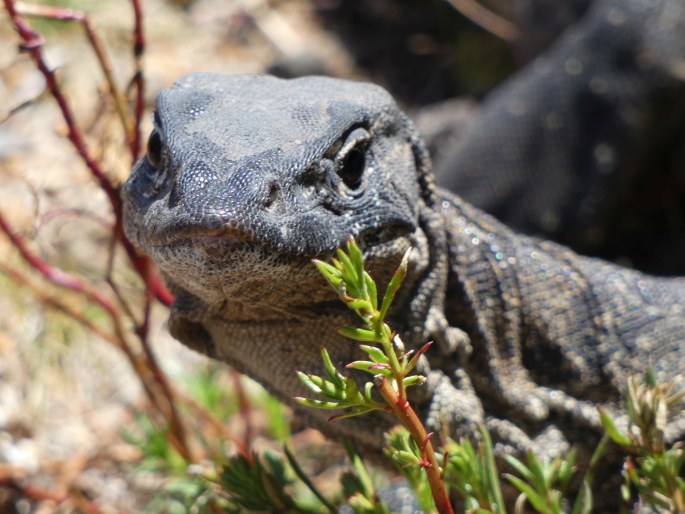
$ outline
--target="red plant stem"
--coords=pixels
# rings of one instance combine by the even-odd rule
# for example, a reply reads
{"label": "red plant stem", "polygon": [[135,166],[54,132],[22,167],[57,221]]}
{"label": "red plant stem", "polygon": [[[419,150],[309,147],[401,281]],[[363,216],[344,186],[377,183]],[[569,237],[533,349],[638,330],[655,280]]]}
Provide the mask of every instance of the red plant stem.
{"label": "red plant stem", "polygon": [[[171,431],[177,440],[175,445],[183,457],[192,462],[193,456],[188,443],[186,433],[175,406],[174,397],[166,377],[158,365],[147,340],[141,336],[141,342],[147,363],[143,364],[135,355],[125,340],[123,328],[121,326],[117,309],[108,299],[85,282],[49,264],[30,251],[23,240],[12,231],[4,216],[0,212],[0,227],[30,266],[41,274],[53,284],[82,294],[105,310],[113,322],[116,336],[114,340],[107,338],[123,351],[140,378],[151,401],[169,420]],[[154,390],[150,386],[146,370],[152,373],[152,377],[161,390],[162,395],[155,394]],[[80,316],[73,316],[76,320],[80,320]]]}
{"label": "red plant stem", "polygon": [[512,42],[520,38],[520,32],[517,26],[513,23],[496,14],[482,5],[478,0],[448,0],[449,3],[459,12],[477,25],[485,30],[506,41]]}
{"label": "red plant stem", "polygon": [[63,21],[72,21],[81,24],[103,72],[118,114],[120,118],[127,140],[131,147],[133,136],[133,121],[127,110],[125,99],[116,83],[110,62],[103,46],[88,17],[83,11],[46,5],[40,5],[19,3],[16,7],[24,16],[35,16]]}
{"label": "red plant stem", "polygon": [[49,69],[42,56],[42,50],[43,38],[29,26],[18,13],[13,0],[4,0],[4,4],[19,35],[24,41],[23,50],[29,53],[46,80],[48,88],[57,102],[68,129],[68,137],[83,160],[107,196],[115,211],[120,213],[121,207],[119,197],[115,187],[101,168],[98,162],[91,156],[81,133],[76,127],[75,119],[64,96],[59,88],[54,72]]}
{"label": "red plant stem", "polygon": [[388,379],[384,376],[378,390],[391,408],[393,413],[409,431],[416,444],[421,448],[428,463],[424,466],[436,506],[440,514],[454,514],[447,492],[438,461],[428,435],[422,423],[411,406],[406,400],[402,401]]}
{"label": "red plant stem", "polygon": [[[126,343],[123,330],[120,324],[118,310],[109,299],[93,288],[88,283],[49,264],[30,251],[22,238],[14,233],[4,217],[0,212],[0,227],[30,266],[54,284],[81,293],[104,309],[112,319],[119,344],[138,373],[152,402],[169,421],[173,441],[181,454],[189,461],[193,461],[185,430],[176,410],[172,392],[165,376],[159,367],[147,340],[150,301],[153,296],[168,305],[173,301],[173,297],[153,270],[148,259],[138,254],[123,233],[122,205],[117,188],[90,154],[67,101],[60,89],[53,71],[49,69],[42,56],[43,39],[19,14],[13,0],[4,0],[4,4],[17,32],[24,42],[22,48],[30,54],[46,81],[47,86],[57,103],[67,126],[69,139],[109,200],[115,216],[114,235],[123,245],[134,267],[142,278],[146,286],[145,318],[138,330],[146,360],[146,366],[161,391],[161,395],[156,394],[146,378],[145,368]],[[104,52],[83,14],[76,11],[47,9],[43,14],[61,19],[79,21],[83,23],[102,66],[113,88],[113,78],[108,73],[107,60],[103,60]],[[136,12],[136,38],[135,55],[139,57],[144,47],[142,35],[142,13],[139,3],[134,0]],[[135,132],[138,133],[139,120],[143,110],[142,97],[142,72],[138,69],[139,82]],[[139,139],[138,135],[130,140],[135,158],[138,151]],[[136,67],[140,68],[139,58]]]}
{"label": "red plant stem", "polygon": [[166,375],[161,369],[151,348],[147,339],[141,338],[141,344],[147,363],[147,367],[151,372],[155,381],[162,390],[162,396],[166,401],[168,412],[166,413],[168,418],[170,431],[175,440],[175,447],[187,462],[198,462],[189,442],[187,432],[176,407],[175,395],[169,383]]}
{"label": "red plant stem", "polygon": [[[34,486],[30,485],[23,485],[13,478],[0,479],[0,488],[10,489],[28,500],[36,502],[53,502],[58,505],[60,505],[71,500],[77,500],[77,498],[68,494],[64,494]],[[81,509],[88,514],[100,514],[102,511],[93,501],[76,501]]]}
{"label": "red plant stem", "polygon": [[213,429],[219,436],[221,440],[231,441],[236,447],[238,452],[244,456],[249,455],[249,448],[245,447],[244,441],[233,434],[230,430],[227,425],[218,420],[207,408],[189,395],[180,390],[173,390],[177,397],[181,398],[181,401],[192,409],[197,417],[201,418],[210,424]]}
{"label": "red plant stem", "polygon": [[47,65],[43,58],[42,52],[43,38],[21,17],[16,8],[14,0],[3,0],[6,9],[14,25],[15,29],[23,41],[22,49],[30,54],[46,81],[47,86],[58,105],[68,129],[68,138],[106,195],[111,205],[115,218],[114,232],[117,238],[122,244],[134,267],[158,300],[165,305],[170,305],[173,301],[173,297],[158,276],[150,272],[150,264],[147,258],[137,254],[134,247],[126,238],[123,232],[122,221],[122,207],[118,190],[97,162],[90,154],[82,134],[78,128],[68,103],[60,89],[54,73]]}
{"label": "red plant stem", "polygon": [[4,216],[0,212],[0,228],[7,236],[23,257],[34,269],[40,273],[51,282],[61,287],[82,293],[89,299],[100,306],[112,317],[117,317],[117,308],[110,302],[108,298],[92,288],[88,283],[49,264],[30,251],[23,240],[12,231]]}

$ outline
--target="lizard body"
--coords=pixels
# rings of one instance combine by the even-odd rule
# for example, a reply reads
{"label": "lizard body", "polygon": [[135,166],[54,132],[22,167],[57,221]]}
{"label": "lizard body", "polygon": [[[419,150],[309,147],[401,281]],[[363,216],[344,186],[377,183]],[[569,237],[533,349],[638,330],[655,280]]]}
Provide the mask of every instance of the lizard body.
{"label": "lizard body", "polygon": [[[681,67],[685,50],[685,10],[680,0],[597,0],[590,2],[582,16],[563,31],[543,54],[493,91],[483,102],[479,113],[443,162],[435,162],[438,182],[471,203],[519,230],[562,242],[579,251],[611,258],[627,255],[635,266],[657,273],[683,274],[682,259],[669,259],[669,255],[681,255],[683,208],[681,179],[685,166],[681,156],[685,131],[685,75]],[[514,1],[518,7],[533,6],[529,23],[553,9],[563,13],[586,2],[570,2],[561,9],[556,1],[536,0],[532,2]],[[648,253],[643,250],[657,246],[661,248]],[[658,188],[660,180],[669,185]]]}
{"label": "lizard body", "polygon": [[[352,234],[361,242],[372,275],[384,284],[408,247],[414,247],[408,277],[392,311],[392,320],[412,346],[431,338],[437,343],[422,367],[429,381],[415,399],[433,429],[446,425],[457,433],[470,432],[478,422],[488,424],[502,448],[523,451],[531,446],[553,455],[570,442],[586,448],[601,430],[594,404],[615,408],[627,376],[652,363],[660,380],[675,379],[685,370],[684,322],[685,278],[656,278],[609,263],[580,256],[559,245],[516,234],[501,223],[433,184],[430,160],[413,125],[379,86],[318,77],[282,81],[269,76],[192,74],[160,94],[147,156],[139,160],[123,190],[126,235],[158,264],[176,297],[169,322],[172,334],[190,347],[236,366],[288,402],[303,391],[294,370],[321,373],[319,346],[324,344],[338,364],[356,359],[355,346],[335,333],[335,327],[355,322],[351,314],[327,288],[309,259],[327,257]],[[325,432],[346,434],[377,448],[388,422],[381,413],[328,424],[326,413],[308,410],[303,413]],[[685,415],[672,422],[669,439],[685,435]]]}

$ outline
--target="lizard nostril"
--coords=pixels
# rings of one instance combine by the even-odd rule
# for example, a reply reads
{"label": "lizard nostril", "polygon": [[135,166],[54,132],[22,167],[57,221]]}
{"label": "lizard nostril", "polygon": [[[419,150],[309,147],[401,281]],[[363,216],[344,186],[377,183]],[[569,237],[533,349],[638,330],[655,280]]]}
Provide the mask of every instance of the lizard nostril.
{"label": "lizard nostril", "polygon": [[274,205],[280,196],[281,187],[277,182],[272,180],[268,185],[268,192],[262,203],[263,208],[268,209],[274,206]]}

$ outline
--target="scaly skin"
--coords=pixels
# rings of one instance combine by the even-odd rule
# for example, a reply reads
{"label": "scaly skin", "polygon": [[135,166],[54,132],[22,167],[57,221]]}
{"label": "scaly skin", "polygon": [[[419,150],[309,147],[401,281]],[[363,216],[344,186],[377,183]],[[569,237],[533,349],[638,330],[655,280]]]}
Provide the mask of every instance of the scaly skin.
{"label": "scaly skin", "polygon": [[[252,376],[285,401],[304,393],[294,371],[321,372],[319,345],[325,344],[338,363],[358,357],[353,345],[337,336],[335,328],[354,319],[325,286],[309,260],[328,256],[352,234],[361,242],[372,274],[383,284],[409,245],[414,247],[410,273],[391,317],[411,345],[431,338],[438,343],[422,368],[429,381],[416,401],[427,415],[430,428],[446,425],[458,432],[470,432],[476,423],[486,422],[503,446],[521,451],[531,446],[551,454],[564,448],[566,441],[590,447],[600,429],[593,404],[614,408],[627,376],[653,363],[661,380],[673,379],[685,369],[682,310],[685,305],[684,280],[655,278],[605,262],[581,257],[560,246],[517,235],[492,218],[432,184],[429,159],[413,127],[388,94],[377,86],[316,77],[285,81],[270,77],[197,74],[185,77],[158,98],[156,125],[147,157],[138,162],[124,189],[126,231],[131,240],[158,264],[177,298],[170,317],[171,332],[181,341]],[[368,445],[380,446],[387,421],[381,414],[329,424],[325,413],[308,410],[303,413],[327,433],[345,433]],[[684,416],[673,422],[670,438],[684,435]]]}

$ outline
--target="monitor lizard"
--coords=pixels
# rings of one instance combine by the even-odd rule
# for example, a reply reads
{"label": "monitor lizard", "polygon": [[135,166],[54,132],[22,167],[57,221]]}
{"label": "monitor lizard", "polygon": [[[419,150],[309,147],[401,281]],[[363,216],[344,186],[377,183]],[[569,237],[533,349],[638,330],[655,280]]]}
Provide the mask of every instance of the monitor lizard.
{"label": "monitor lizard", "polygon": [[[627,377],[652,364],[660,380],[676,379],[685,370],[685,278],[658,278],[575,253],[558,244],[519,234],[434,183],[430,159],[414,126],[385,90],[375,85],[321,77],[286,80],[261,75],[226,76],[199,72],[184,77],[159,95],[147,155],[139,160],[123,189],[126,235],[157,263],[176,297],[169,320],[170,332],[180,341],[253,377],[286,402],[305,392],[294,371],[321,373],[320,345],[325,345],[338,364],[360,357],[355,345],[337,334],[337,326],[354,323],[353,315],[326,286],[310,259],[328,257],[352,235],[361,244],[372,276],[385,283],[408,248],[413,247],[408,276],[391,313],[391,322],[410,345],[436,341],[420,370],[429,378],[414,399],[432,429],[448,428],[455,434],[471,433],[480,422],[491,428],[501,451],[535,449],[552,455],[571,443],[587,448],[601,431],[595,404],[616,408]],[[330,423],[327,412],[298,410],[327,434],[346,434],[369,446],[379,447],[389,420],[381,413]],[[685,435],[685,414],[670,424],[669,439]]]}

